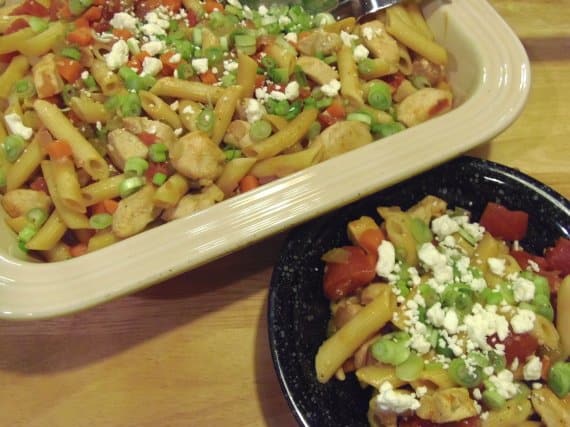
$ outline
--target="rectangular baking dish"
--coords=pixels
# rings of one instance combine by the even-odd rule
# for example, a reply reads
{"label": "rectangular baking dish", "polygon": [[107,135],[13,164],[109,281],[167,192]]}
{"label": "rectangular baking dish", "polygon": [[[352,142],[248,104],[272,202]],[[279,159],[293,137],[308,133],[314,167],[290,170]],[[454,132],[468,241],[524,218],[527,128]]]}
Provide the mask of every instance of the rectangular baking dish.
{"label": "rectangular baking dish", "polygon": [[451,112],[420,125],[225,201],[205,210],[150,230],[93,253],[59,263],[46,264],[20,259],[14,256],[16,244],[14,233],[0,220],[0,318],[21,320],[53,317],[81,310],[135,291],[201,265],[342,205],[386,187],[445,161],[489,140],[504,130],[517,118],[525,104],[530,87],[530,65],[523,46],[513,32],[487,1],[479,0],[434,0],[423,3],[424,13],[437,38],[450,52],[449,73],[457,104]]}

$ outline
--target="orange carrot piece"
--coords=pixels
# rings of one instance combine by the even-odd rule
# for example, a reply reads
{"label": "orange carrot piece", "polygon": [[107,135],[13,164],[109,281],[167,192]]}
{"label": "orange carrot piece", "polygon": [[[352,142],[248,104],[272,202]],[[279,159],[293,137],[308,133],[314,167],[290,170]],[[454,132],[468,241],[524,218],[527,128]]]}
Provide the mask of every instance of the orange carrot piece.
{"label": "orange carrot piece", "polygon": [[204,73],[200,74],[200,79],[203,83],[212,85],[213,84],[218,82],[217,76],[211,71],[209,70]]}
{"label": "orange carrot piece", "polygon": [[98,21],[102,18],[102,13],[103,9],[102,6],[92,6],[84,12],[82,16],[82,18],[83,18],[89,22],[93,22]]}
{"label": "orange carrot piece", "polygon": [[127,40],[133,36],[132,32],[126,29],[122,29],[116,28],[112,30],[113,35],[114,35],[119,38],[126,41]]}
{"label": "orange carrot piece", "polygon": [[70,43],[79,45],[80,46],[87,46],[91,44],[93,40],[93,34],[91,28],[87,27],[81,27],[77,28],[72,31],[67,35],[67,39]]}
{"label": "orange carrot piece", "polygon": [[327,112],[333,117],[337,119],[344,119],[346,115],[346,111],[342,103],[339,99],[335,99],[331,104],[325,111]]}
{"label": "orange carrot piece", "polygon": [[69,83],[73,83],[79,79],[83,70],[83,67],[80,62],[69,58],[59,57],[56,60],[57,69],[60,75]]}
{"label": "orange carrot piece", "polygon": [[103,200],[103,204],[107,213],[112,214],[117,210],[118,206],[119,203],[115,200],[111,199],[110,199]]}
{"label": "orange carrot piece", "polygon": [[243,193],[254,189],[260,186],[260,184],[258,178],[252,175],[246,175],[240,180],[239,184],[239,188],[241,193]]}
{"label": "orange carrot piece", "polygon": [[46,150],[52,160],[62,159],[66,157],[70,157],[72,155],[72,151],[71,147],[67,142],[60,140],[54,140],[46,144]]}
{"label": "orange carrot piece", "polygon": [[215,0],[206,0],[206,2],[204,5],[204,9],[206,13],[211,13],[217,10],[217,11],[222,12],[224,11],[224,7],[222,4]]}

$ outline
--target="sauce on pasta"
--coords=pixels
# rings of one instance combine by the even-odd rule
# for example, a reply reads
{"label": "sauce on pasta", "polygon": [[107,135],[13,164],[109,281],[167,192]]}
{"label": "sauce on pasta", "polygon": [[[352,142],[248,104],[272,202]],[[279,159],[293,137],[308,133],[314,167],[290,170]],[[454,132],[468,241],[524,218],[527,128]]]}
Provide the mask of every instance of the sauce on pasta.
{"label": "sauce on pasta", "polygon": [[479,223],[473,221],[464,209],[449,210],[444,200],[429,195],[407,211],[394,207],[379,207],[378,212],[384,221],[380,226],[372,217],[362,217],[348,223],[347,232],[352,244],[329,251],[322,257],[326,264],[323,282],[325,294],[331,302],[330,336],[319,348],[315,361],[317,377],[320,383],[354,374],[362,384],[373,389],[367,418],[372,426],[476,426],[527,425],[565,426],[570,424],[570,341],[568,308],[570,304],[570,240],[561,238],[542,255],[532,255],[519,246],[518,240],[525,238],[529,216],[523,211],[513,211],[494,203],[488,203]]}
{"label": "sauce on pasta", "polygon": [[251,8],[237,1],[197,0],[27,0],[0,9],[0,102],[5,118],[0,124],[0,188],[8,225],[16,232],[20,249],[52,262],[91,252],[166,221],[184,217],[235,195],[421,123],[451,109],[454,98],[446,78],[447,51],[436,42],[416,2],[394,7],[360,24],[353,18],[337,21],[328,13],[308,13],[300,5]]}

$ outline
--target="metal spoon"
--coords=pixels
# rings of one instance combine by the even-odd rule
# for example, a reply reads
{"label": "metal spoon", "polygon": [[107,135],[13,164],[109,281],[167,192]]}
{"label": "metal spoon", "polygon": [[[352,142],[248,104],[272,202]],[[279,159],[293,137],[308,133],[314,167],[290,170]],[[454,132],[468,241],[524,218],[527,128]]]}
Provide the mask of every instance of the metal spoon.
{"label": "metal spoon", "polygon": [[402,0],[340,0],[337,5],[328,11],[337,19],[340,19],[348,17],[355,17],[357,21],[361,20],[364,17],[402,2]]}

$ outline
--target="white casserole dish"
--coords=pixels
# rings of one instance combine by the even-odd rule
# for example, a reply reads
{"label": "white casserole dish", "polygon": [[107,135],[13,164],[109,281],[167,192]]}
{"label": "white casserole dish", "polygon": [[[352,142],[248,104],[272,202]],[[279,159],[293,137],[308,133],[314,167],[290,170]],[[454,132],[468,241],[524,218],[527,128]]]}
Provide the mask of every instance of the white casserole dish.
{"label": "white casserole dish", "polygon": [[192,215],[145,232],[93,253],[63,262],[47,264],[18,259],[14,254],[16,245],[15,236],[1,220],[0,228],[0,317],[19,320],[52,317],[80,310],[137,290],[205,263],[344,204],[388,186],[436,165],[491,139],[510,125],[520,113],[526,101],[530,87],[530,67],[527,56],[518,38],[489,4],[482,0],[432,0],[424,4],[424,13],[437,38],[450,52],[450,81],[455,93],[457,105],[451,112],[408,130],[281,179]]}

